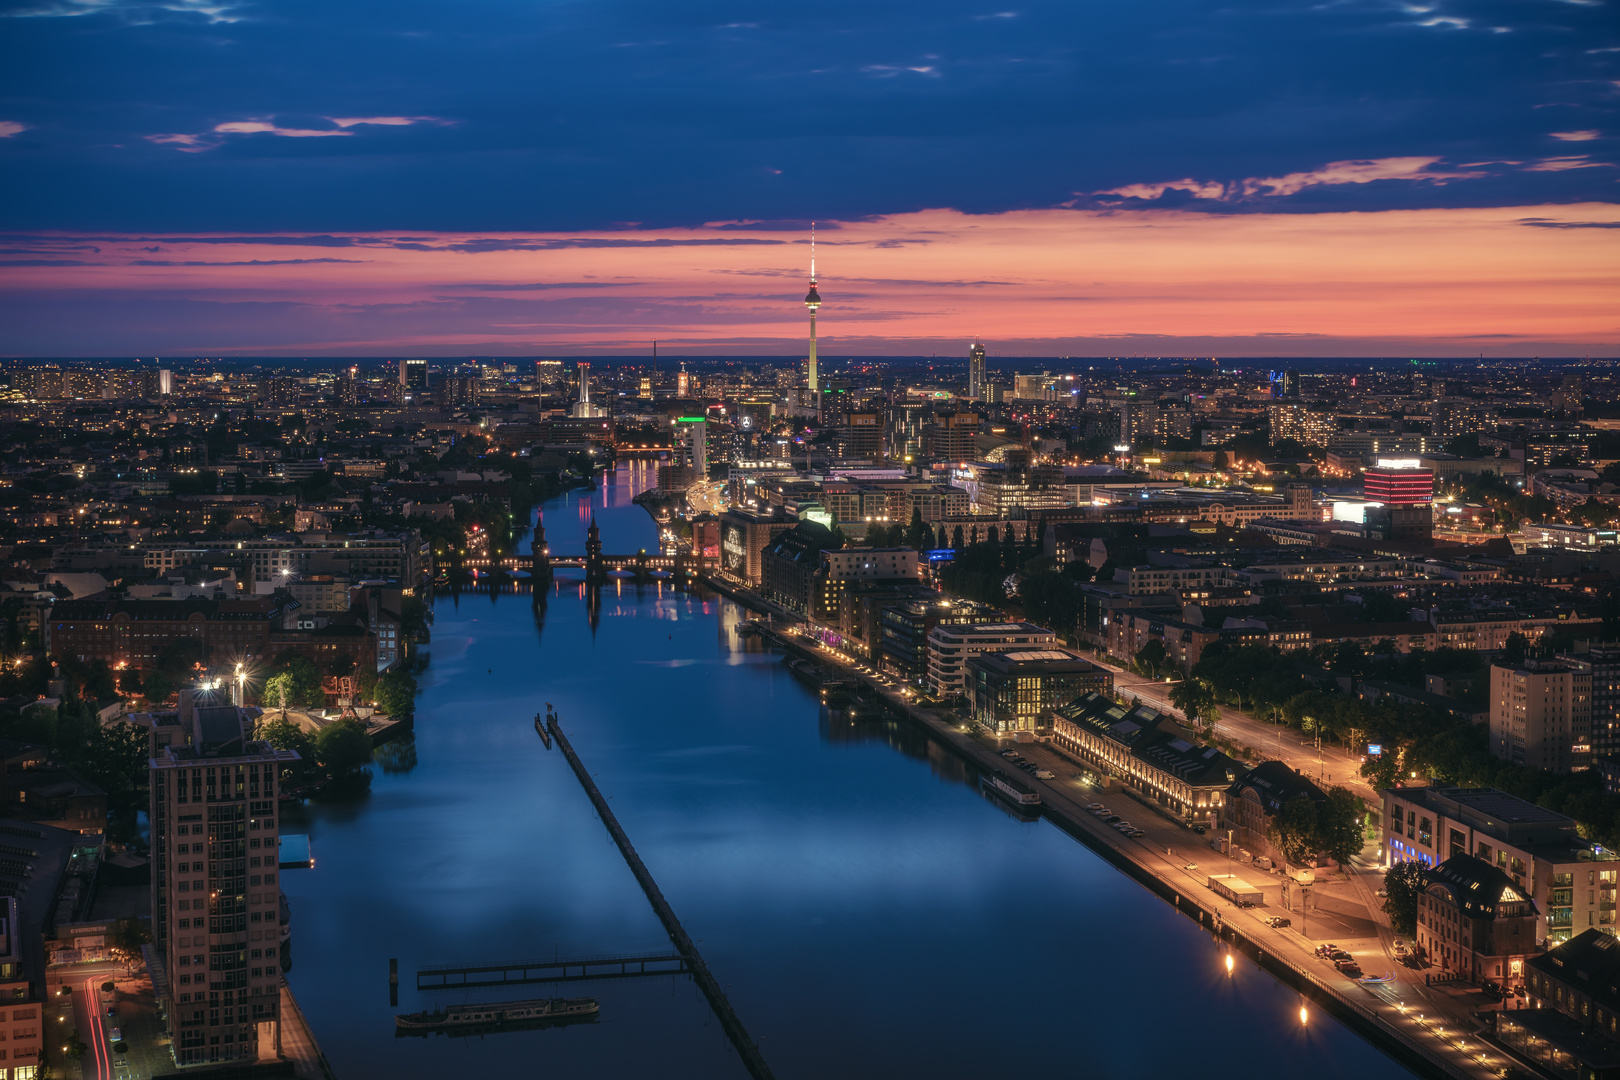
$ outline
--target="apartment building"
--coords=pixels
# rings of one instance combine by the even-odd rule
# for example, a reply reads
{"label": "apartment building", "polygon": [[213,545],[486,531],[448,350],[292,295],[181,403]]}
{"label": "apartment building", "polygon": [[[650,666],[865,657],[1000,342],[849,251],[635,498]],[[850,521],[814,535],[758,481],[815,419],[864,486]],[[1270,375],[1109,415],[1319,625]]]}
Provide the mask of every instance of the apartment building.
{"label": "apartment building", "polygon": [[1433,867],[1456,855],[1471,855],[1500,869],[1537,906],[1536,942],[1554,945],[1589,927],[1615,933],[1617,886],[1620,882],[1620,857],[1579,837],[1575,820],[1494,789],[1417,787],[1382,791],[1383,856],[1387,865],[1415,859]]}
{"label": "apartment building", "polygon": [[983,653],[1038,650],[1056,647],[1057,640],[1054,632],[1030,622],[969,625],[938,625],[928,634],[928,667],[926,682],[929,694],[945,699],[967,694],[967,660]]}
{"label": "apartment building", "polygon": [[1585,664],[1528,661],[1518,666],[1491,665],[1490,748],[1493,756],[1517,764],[1563,773],[1589,767],[1592,759],[1592,670]]}
{"label": "apartment building", "polygon": [[0,899],[0,1080],[34,1080],[39,1074],[42,1057],[44,1024],[42,1015],[45,1004],[39,1000],[25,960],[24,932],[20,921],[18,900],[14,895]]}
{"label": "apartment building", "polygon": [[184,701],[180,722],[186,733],[186,744],[160,747],[150,761],[150,816],[152,843],[152,917],[155,949],[163,962],[164,1007],[176,1065],[258,1060],[262,1052],[280,1051],[279,986],[281,974],[281,891],[279,887],[277,805],[280,773],[298,755],[251,739],[248,715],[234,706],[192,707]]}

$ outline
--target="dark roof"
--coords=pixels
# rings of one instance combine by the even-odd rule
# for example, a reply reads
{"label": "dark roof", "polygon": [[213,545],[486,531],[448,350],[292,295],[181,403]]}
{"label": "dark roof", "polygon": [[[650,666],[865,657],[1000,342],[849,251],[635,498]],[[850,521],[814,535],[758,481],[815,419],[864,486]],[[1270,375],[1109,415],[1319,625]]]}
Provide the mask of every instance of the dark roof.
{"label": "dark roof", "polygon": [[778,558],[814,565],[819,563],[821,552],[825,549],[838,547],[837,539],[831,530],[814,521],[802,520],[797,524],[777,537],[764,547],[764,554]]}
{"label": "dark roof", "polygon": [[1426,887],[1440,886],[1450,893],[1454,903],[1466,917],[1491,919],[1496,916],[1497,905],[1504,902],[1525,902],[1533,913],[1536,909],[1529,898],[1503,871],[1474,856],[1461,854],[1453,856],[1437,866],[1426,870],[1424,875]]}
{"label": "dark roof", "polygon": [[1279,761],[1271,760],[1257,765],[1238,778],[1229,790],[1230,795],[1241,797],[1243,788],[1253,788],[1260,797],[1264,811],[1269,816],[1274,815],[1293,797],[1302,793],[1317,803],[1325,801],[1327,796],[1316,784]]}
{"label": "dark roof", "polygon": [[1128,710],[1101,693],[1092,692],[1054,710],[1060,716],[1098,736],[1121,744],[1140,760],[1193,786],[1227,785],[1244,768],[1243,764],[1216,748],[1199,744],[1171,717],[1142,704]]}
{"label": "dark roof", "polygon": [[240,709],[235,706],[204,706],[196,708],[196,729],[199,734],[199,741],[203,748],[221,747],[232,742],[240,742],[244,736]]}
{"label": "dark roof", "polygon": [[1589,928],[1567,941],[1528,961],[1530,966],[1612,1008],[1620,1006],[1620,940],[1596,928]]}

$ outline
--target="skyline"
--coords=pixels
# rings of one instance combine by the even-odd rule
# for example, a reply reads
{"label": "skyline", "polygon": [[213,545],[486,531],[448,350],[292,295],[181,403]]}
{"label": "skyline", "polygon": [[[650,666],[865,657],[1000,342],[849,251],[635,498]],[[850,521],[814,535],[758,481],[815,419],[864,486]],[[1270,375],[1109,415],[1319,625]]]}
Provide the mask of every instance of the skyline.
{"label": "skyline", "polygon": [[[1050,209],[972,216],[944,210],[822,225],[823,352],[856,355],[956,354],[978,335],[1003,355],[1447,356],[1617,355],[1620,321],[1608,299],[1620,292],[1620,250],[1611,239],[1620,210],[1608,204],[1281,215]],[[559,355],[640,352],[655,338],[674,353],[803,355],[805,328],[801,301],[809,233],[719,222],[701,228],[427,235],[390,233],[135,235],[41,233],[0,236],[12,270],[0,270],[0,309],[11,329],[4,351],[11,356],[182,355]]]}

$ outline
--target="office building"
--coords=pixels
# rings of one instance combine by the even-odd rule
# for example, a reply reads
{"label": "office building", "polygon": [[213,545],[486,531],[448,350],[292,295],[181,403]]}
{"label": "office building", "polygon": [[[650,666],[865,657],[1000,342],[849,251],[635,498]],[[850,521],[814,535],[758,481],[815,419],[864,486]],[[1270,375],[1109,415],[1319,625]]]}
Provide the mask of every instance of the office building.
{"label": "office building", "polygon": [[983,344],[975,342],[970,346],[967,397],[971,401],[981,400],[984,394],[985,384],[985,365],[986,351]]}
{"label": "office building", "polygon": [[1417,459],[1401,459],[1379,458],[1376,466],[1367,469],[1364,474],[1364,498],[1390,506],[1411,506],[1433,503],[1433,470],[1419,467]]}
{"label": "office building", "polygon": [[1529,661],[1517,666],[1492,665],[1490,696],[1490,749],[1493,756],[1520,765],[1562,773],[1589,767],[1592,760],[1592,670],[1583,664]]}
{"label": "office building", "polygon": [[923,447],[925,455],[934,460],[962,463],[969,462],[977,456],[976,437],[979,433],[981,418],[976,412],[946,412],[936,414],[931,423],[925,425],[923,432]]}
{"label": "office building", "polygon": [[927,672],[928,635],[937,625],[981,625],[1003,621],[1003,613],[989,605],[941,597],[908,601],[886,607],[881,614],[880,640],[878,661],[882,670],[892,673],[914,686],[920,686]]}
{"label": "office building", "polygon": [[1090,693],[1111,693],[1113,682],[1112,673],[1066,650],[1049,648],[976,654],[967,658],[965,684],[971,716],[976,723],[995,735],[1003,736],[1050,726],[1050,714],[1058,705]]}
{"label": "office building", "polygon": [[298,755],[251,739],[251,721],[235,706],[194,707],[186,694],[180,705],[185,744],[160,747],[150,761],[153,945],[164,966],[162,1010],[167,1020],[176,1065],[253,1060],[280,1050],[279,1003],[282,953],[277,814],[279,775]]}
{"label": "office building", "polygon": [[425,358],[402,358],[399,362],[399,385],[408,392],[421,392],[428,390],[428,366]]}
{"label": "office building", "polygon": [[953,698],[967,693],[967,661],[974,656],[990,652],[1027,651],[1055,648],[1058,643],[1054,632],[1030,622],[969,625],[938,625],[928,634],[928,665],[926,684],[929,693],[940,699]]}

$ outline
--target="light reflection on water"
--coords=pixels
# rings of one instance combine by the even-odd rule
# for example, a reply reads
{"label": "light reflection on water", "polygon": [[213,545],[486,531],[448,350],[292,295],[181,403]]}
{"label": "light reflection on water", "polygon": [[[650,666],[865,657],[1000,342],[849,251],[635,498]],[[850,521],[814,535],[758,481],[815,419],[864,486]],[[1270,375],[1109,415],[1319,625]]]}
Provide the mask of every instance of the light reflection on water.
{"label": "light reflection on water", "polygon": [[[559,581],[539,610],[525,592],[463,593],[436,599],[432,666],[424,673],[415,740],[383,750],[368,799],[307,811],[317,869],[283,875],[294,913],[292,986],[339,1078],[494,1075],[720,1077],[744,1075],[699,992],[676,977],[418,995],[413,972],[425,964],[666,950],[669,942],[561,756],[540,746],[531,718],[550,701],[621,821],[779,1077],[964,1077],[1046,1071],[1086,1077],[1250,1077],[1257,1055],[1324,1078],[1407,1075],[1321,1013],[1301,1031],[1297,995],[1242,962],[1229,981],[1211,938],[1047,823],[1021,823],[978,792],[971,769],[905,724],[828,715],[773,655],[744,645],[733,630],[746,613],[722,599],[623,581],[603,589],[595,632],[577,581]],[[442,1001],[506,1000],[559,993],[595,995],[603,1006],[598,1024],[462,1038],[395,1039],[391,1015]],[[646,464],[589,493],[569,493],[544,508],[552,551],[579,552],[593,512],[610,555],[655,546],[655,528],[631,498],[656,472]],[[400,1007],[388,1006],[388,958],[401,960]]]}

